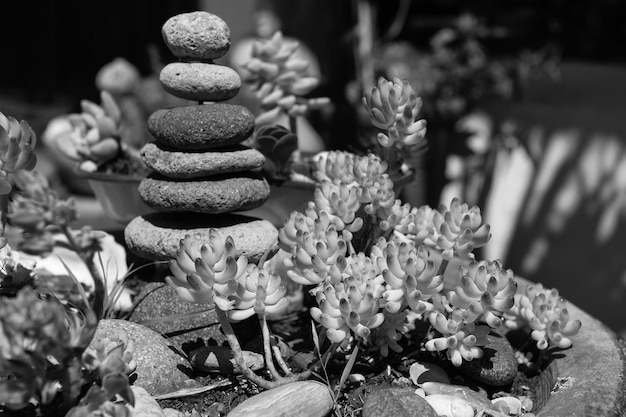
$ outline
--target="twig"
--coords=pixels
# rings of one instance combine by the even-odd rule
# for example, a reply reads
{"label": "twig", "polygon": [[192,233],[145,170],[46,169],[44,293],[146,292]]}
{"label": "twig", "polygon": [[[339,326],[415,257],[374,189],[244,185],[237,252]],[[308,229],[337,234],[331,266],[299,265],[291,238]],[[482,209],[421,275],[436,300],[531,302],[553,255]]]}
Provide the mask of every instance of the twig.
{"label": "twig", "polygon": [[171,399],[176,398],[180,398],[194,395],[201,394],[214,389],[227,386],[232,384],[231,380],[225,379],[212,384],[204,386],[191,388],[186,388],[173,392],[154,396],[154,399],[159,400]]}

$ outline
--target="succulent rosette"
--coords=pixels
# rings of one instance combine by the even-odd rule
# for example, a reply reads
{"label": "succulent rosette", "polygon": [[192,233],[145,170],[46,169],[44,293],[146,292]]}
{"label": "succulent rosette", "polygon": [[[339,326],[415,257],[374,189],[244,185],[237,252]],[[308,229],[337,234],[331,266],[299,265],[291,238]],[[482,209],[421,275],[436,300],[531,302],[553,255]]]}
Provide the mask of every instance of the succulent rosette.
{"label": "succulent rosette", "polygon": [[122,116],[120,109],[114,99],[109,92],[103,90],[100,95],[101,101],[100,105],[87,100],[81,100],[81,113],[67,115],[58,123],[63,123],[50,139],[52,146],[70,159],[80,162],[81,169],[88,171],[95,171],[101,165],[114,159],[122,153],[120,135]]}
{"label": "succulent rosette", "polygon": [[326,329],[326,335],[332,342],[339,343],[343,342],[352,334],[359,337],[363,340],[368,340],[372,330],[381,325],[384,320],[384,316],[380,309],[380,302],[384,289],[384,283],[373,262],[362,254],[351,256],[348,260],[349,265],[343,279],[335,283],[325,282],[316,295],[317,307],[312,307],[310,311],[312,317]]}
{"label": "succulent rosette", "polygon": [[396,78],[392,81],[380,77],[376,86],[362,99],[373,125],[387,133],[378,133],[377,138],[378,142],[384,147],[411,145],[419,143],[424,137],[426,133],[426,121],[422,119],[417,119],[422,106],[421,99],[407,81]]}
{"label": "succulent rosette", "polygon": [[373,348],[379,352],[382,357],[387,357],[391,351],[398,353],[402,352],[402,348],[398,342],[404,334],[408,331],[407,314],[406,310],[400,311],[397,313],[390,313],[385,309],[383,311],[384,319],[383,323],[372,332],[372,340]]}
{"label": "succulent rosette", "polygon": [[431,238],[426,240],[427,243],[436,247],[442,251],[443,259],[449,260],[456,255],[462,259],[471,260],[475,257],[472,251],[476,248],[484,246],[491,237],[489,224],[483,224],[483,220],[479,208],[475,206],[470,208],[466,203],[462,204],[458,198],[454,198],[451,202],[449,210],[443,203],[439,208],[439,210],[434,212],[432,221],[433,221],[434,232]]}
{"label": "succulent rosette", "polygon": [[249,264],[246,269],[245,273],[239,278],[239,285],[235,294],[231,297],[235,300],[233,309],[228,312],[229,319],[234,322],[243,320],[255,314],[259,316],[265,315],[269,317],[276,316],[284,312],[289,307],[289,302],[285,296],[287,292],[287,288],[283,285],[279,276],[270,272],[266,269],[253,264]]}
{"label": "succulent rosette", "polygon": [[385,242],[382,238],[372,249],[372,255],[376,260],[378,266],[381,270],[382,276],[387,286],[383,296],[385,300],[385,310],[391,313],[396,313],[407,306],[417,313],[421,314],[433,309],[433,305],[430,301],[432,297],[443,289],[443,276],[437,275],[434,263],[428,259],[428,252],[424,246],[417,247],[411,242]]}
{"label": "succulent rosette", "polygon": [[572,345],[571,337],[578,333],[581,326],[580,320],[571,320],[567,307],[567,302],[561,297],[556,289],[546,289],[540,284],[535,284],[527,287],[524,292],[515,295],[515,303],[509,312],[505,314],[505,327],[516,329],[528,324],[531,330],[531,336],[536,342],[537,348],[544,350],[550,347],[567,348]]}
{"label": "succulent rosette", "polygon": [[328,98],[307,98],[303,97],[319,85],[319,79],[307,74],[309,63],[305,60],[299,58],[295,55],[300,46],[298,42],[284,40],[281,32],[277,31],[270,39],[255,41],[253,45],[251,58],[244,66],[245,71],[243,78],[246,83],[250,84],[253,92],[260,101],[263,112],[257,118],[257,124],[259,125],[269,122],[284,113],[292,117],[303,116],[313,109],[318,109],[326,105],[330,102]]}
{"label": "succulent rosette", "polygon": [[464,312],[460,309],[454,309],[449,316],[437,311],[431,311],[428,316],[429,321],[435,330],[441,334],[441,336],[432,338],[425,343],[425,348],[429,351],[446,351],[447,358],[451,361],[453,365],[458,367],[462,364],[463,360],[468,361],[482,357],[484,353],[480,346],[485,346],[488,342],[487,336],[491,330],[490,326],[472,323],[467,323],[464,319]]}
{"label": "succulent rosette", "polygon": [[480,320],[486,322],[490,327],[495,328],[499,327],[502,321],[501,316],[514,305],[514,296],[517,291],[517,284],[512,270],[505,270],[499,260],[490,262],[486,261],[472,261],[468,267],[462,267],[460,271],[461,284],[448,294],[448,300],[453,307],[467,309],[471,317],[467,321],[475,321]]}
{"label": "succulent rosette", "polygon": [[205,303],[214,302],[217,307],[224,311],[232,310],[234,303],[231,296],[238,290],[238,278],[245,273],[248,264],[246,256],[241,256],[235,259],[235,247],[233,239],[229,236],[224,240],[217,230],[211,229],[207,239],[200,234],[192,235],[187,235],[180,242],[176,258],[169,261],[170,270],[173,275],[167,277],[166,282],[175,289],[179,297],[186,302]]}
{"label": "succulent rosette", "polygon": [[284,264],[287,268],[287,274],[290,279],[298,284],[307,285],[316,285],[333,276],[338,278],[345,269],[347,265],[345,259],[347,251],[347,244],[341,235],[332,224],[324,232],[318,233],[303,233],[299,236],[298,243],[290,249],[291,256],[284,260]]}
{"label": "succulent rosette", "polygon": [[31,170],[36,164],[37,159],[34,151],[36,143],[36,135],[28,123],[24,121],[18,122],[15,118],[6,116],[0,112],[0,195],[7,195],[11,190],[11,185],[7,179],[8,175],[18,172],[20,170]]}

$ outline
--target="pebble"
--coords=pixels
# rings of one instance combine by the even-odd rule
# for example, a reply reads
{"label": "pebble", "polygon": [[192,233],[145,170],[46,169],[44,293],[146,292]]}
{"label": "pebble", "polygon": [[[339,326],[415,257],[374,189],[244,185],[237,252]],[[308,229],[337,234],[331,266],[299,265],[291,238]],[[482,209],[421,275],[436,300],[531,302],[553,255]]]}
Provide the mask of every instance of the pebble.
{"label": "pebble", "polygon": [[450,395],[465,400],[476,408],[483,407],[490,408],[492,404],[487,395],[470,389],[469,387],[445,383],[433,382],[424,382],[421,387],[424,391],[426,395],[441,394]]}
{"label": "pebble", "polygon": [[150,115],[147,122],[147,128],[156,141],[169,148],[186,151],[191,150],[207,150],[226,147],[239,144],[252,135],[255,126],[254,115],[245,107],[238,105],[223,103],[210,103],[206,104],[160,109]]}
{"label": "pebble", "polygon": [[168,260],[176,257],[180,240],[184,239],[185,235],[199,233],[208,237],[210,228],[215,228],[224,236],[231,235],[235,243],[237,255],[246,255],[249,261],[254,263],[258,262],[264,253],[276,243],[278,236],[278,232],[275,226],[268,221],[252,217],[234,214],[208,215],[189,213],[151,213],[146,215],[137,217],[126,226],[124,234],[126,245],[133,253],[142,258],[154,260]]}
{"label": "pebble", "polygon": [[140,182],[138,189],[139,194],[144,202],[150,207],[161,212],[178,211],[212,214],[217,214],[251,209],[261,206],[270,196],[270,187],[266,179],[259,174],[248,173],[247,175],[240,173],[238,177],[216,176],[190,181],[169,179],[156,174],[152,174]]}
{"label": "pebble", "polygon": [[91,343],[98,339],[120,330],[126,332],[130,338],[134,340],[135,346],[133,357],[137,364],[135,372],[137,376],[133,383],[144,388],[150,395],[159,395],[176,391],[181,388],[188,386],[189,377],[186,372],[191,372],[191,366],[185,358],[174,351],[170,343],[158,333],[140,324],[125,320],[113,319],[104,319],[99,322],[94,338]]}
{"label": "pebble", "polygon": [[411,417],[415,416],[426,417],[437,417],[438,415],[432,406],[422,397],[416,394],[414,389],[397,387],[385,388],[372,387],[371,391],[365,399],[362,412],[362,417]]}
{"label": "pebble", "polygon": [[257,394],[245,400],[230,411],[227,417],[282,417],[291,416],[324,417],[328,416],[333,407],[334,403],[328,386],[314,381],[299,381],[277,387]]}
{"label": "pebble", "polygon": [[513,416],[522,414],[523,410],[521,401],[518,398],[509,396],[502,397],[496,398],[492,400],[492,408],[506,415],[513,415]]}
{"label": "pebble", "polygon": [[460,398],[454,396],[442,394],[433,394],[425,397],[425,399],[428,403],[435,411],[439,416],[456,417],[474,417],[474,408],[466,401]]}
{"label": "pebble", "polygon": [[180,98],[195,101],[218,101],[227,100],[236,96],[241,86],[241,79],[237,72],[231,68],[226,66],[197,62],[174,62],[166,65],[160,72],[160,81],[164,89],[171,94]]}
{"label": "pebble", "polygon": [[459,368],[460,372],[482,383],[493,386],[506,386],[512,383],[517,373],[518,365],[513,348],[505,337],[494,335],[488,335],[488,344],[482,348],[484,352],[484,357],[470,361],[464,361]]}
{"label": "pebble", "polygon": [[189,179],[205,177],[212,175],[248,171],[258,169],[264,165],[265,157],[258,150],[242,146],[237,146],[219,151],[208,151],[184,152],[166,149],[154,141],[145,145],[141,150],[141,157],[148,167],[166,177],[178,179]]}
{"label": "pebble", "polygon": [[[236,362],[232,351],[229,347],[223,346],[206,346],[195,349],[190,353],[188,358],[192,366],[196,369],[206,372],[217,372],[223,375],[241,373],[240,369]],[[250,369],[254,371],[260,370],[265,368],[265,364],[263,355],[255,352],[244,350],[242,352],[245,362]]]}
{"label": "pebble", "polygon": [[228,51],[230,47],[230,30],[227,24],[219,17],[213,14],[202,11],[186,13],[179,14],[168,19],[162,27],[162,34],[165,44],[176,57],[183,58],[192,58],[202,60],[213,60],[224,56]]}
{"label": "pebble", "polygon": [[151,282],[145,284],[135,298],[135,306],[129,315],[128,320],[142,324],[164,336],[168,342],[181,351],[187,351],[186,345],[196,343],[200,345],[209,344],[222,344],[227,340],[221,331],[217,317],[214,310],[205,311],[213,305],[189,303],[181,301],[172,287],[162,282]]}
{"label": "pebble", "polygon": [[446,384],[450,382],[449,376],[443,368],[438,365],[429,362],[419,361],[412,364],[409,369],[409,374],[413,384],[418,385],[430,381],[438,382]]}

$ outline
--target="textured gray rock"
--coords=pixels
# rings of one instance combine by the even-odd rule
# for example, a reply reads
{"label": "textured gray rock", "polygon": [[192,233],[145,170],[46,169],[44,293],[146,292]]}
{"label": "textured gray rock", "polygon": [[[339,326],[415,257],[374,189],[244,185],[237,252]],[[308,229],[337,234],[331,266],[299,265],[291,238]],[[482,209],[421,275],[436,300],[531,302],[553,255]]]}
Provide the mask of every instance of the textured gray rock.
{"label": "textured gray rock", "polygon": [[226,66],[197,62],[174,62],[166,65],[160,72],[160,81],[166,91],[180,98],[196,101],[220,101],[229,99],[235,96],[238,92],[241,86],[241,79],[237,72],[231,68]]}
{"label": "textured gray rock", "polygon": [[241,210],[246,210],[258,207],[266,201],[270,194],[270,188],[267,180],[260,175],[251,173],[239,173],[237,177],[219,176],[209,177],[192,181],[184,181],[169,179],[159,175],[151,175],[140,182],[138,192],[145,203],[156,210],[164,212],[171,211],[183,211],[199,213],[214,214],[226,213]]}
{"label": "textured gray rock", "polygon": [[365,400],[362,413],[363,417],[411,417],[415,416],[426,417],[437,417],[438,415],[425,399],[416,394],[413,388],[386,387],[382,388],[377,387],[373,387]]}
{"label": "textured gray rock", "polygon": [[200,105],[186,106],[157,110],[148,117],[147,128],[157,141],[170,148],[181,150],[209,150],[239,144],[252,135],[254,128],[254,117],[248,109],[242,106],[224,103],[210,103]]}
{"label": "textured gray rock", "polygon": [[214,310],[210,309],[212,305],[190,303],[181,301],[172,287],[162,282],[153,282],[145,285],[135,299],[136,304],[127,320],[140,323],[162,335],[173,345],[182,351],[190,350],[184,344],[223,344],[226,340],[220,329],[219,323]]}
{"label": "textured gray rock", "polygon": [[132,384],[143,387],[150,395],[159,395],[176,391],[189,385],[189,375],[185,372],[191,372],[191,366],[185,358],[172,350],[169,343],[157,332],[139,324],[125,320],[105,319],[99,322],[93,341],[120,330],[126,332],[130,338],[134,340],[135,350],[133,357],[137,363],[136,373],[137,377]]}
{"label": "textured gray rock", "polygon": [[208,151],[184,152],[172,150],[163,147],[154,141],[145,145],[141,150],[141,156],[146,165],[155,171],[169,178],[184,179],[200,178],[212,175],[248,171],[258,169],[263,166],[265,159],[264,155],[258,150],[242,146],[238,146],[218,151]]}
{"label": "textured gray rock", "polygon": [[169,18],[162,27],[162,34],[165,44],[176,57],[183,58],[191,58],[203,60],[213,60],[222,57],[227,53],[230,46],[230,30],[227,24],[219,17],[210,13],[202,11],[196,11],[197,12],[183,13]]}
{"label": "textured gray rock", "polygon": [[276,243],[278,235],[276,227],[267,221],[251,217],[232,214],[216,215],[208,215],[189,213],[151,213],[134,219],[125,228],[125,241],[129,249],[139,257],[155,260],[168,260],[175,257],[178,249],[180,240],[184,238],[186,234],[199,234],[208,236],[210,228],[216,228],[224,237],[229,235],[234,239],[237,255],[246,255],[251,262],[257,262],[265,252]]}
{"label": "textured gray rock", "polygon": [[491,334],[493,335],[488,335],[489,342],[486,346],[482,347],[485,355],[481,358],[470,361],[471,362],[464,361],[459,368],[460,372],[480,382],[493,386],[505,386],[512,383],[517,373],[518,366],[514,351],[506,337]]}

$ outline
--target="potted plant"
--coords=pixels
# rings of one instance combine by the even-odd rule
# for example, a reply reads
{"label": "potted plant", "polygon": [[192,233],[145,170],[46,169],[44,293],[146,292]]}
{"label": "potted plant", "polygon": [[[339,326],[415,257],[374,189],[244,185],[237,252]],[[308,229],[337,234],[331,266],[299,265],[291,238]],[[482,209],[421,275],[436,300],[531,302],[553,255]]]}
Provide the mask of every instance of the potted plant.
{"label": "potted plant", "polygon": [[85,178],[108,216],[124,224],[138,215],[146,213],[149,209],[141,199],[137,191],[138,184],[150,171],[140,158],[139,151],[145,140],[145,136],[138,139],[127,134],[133,131],[124,129],[124,116],[112,94],[103,89],[100,94],[101,103],[97,104],[87,100],[81,100],[81,112],[60,117],[53,121],[46,138],[46,144],[55,151],[76,163],[75,172],[77,176]]}

